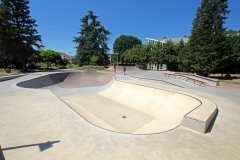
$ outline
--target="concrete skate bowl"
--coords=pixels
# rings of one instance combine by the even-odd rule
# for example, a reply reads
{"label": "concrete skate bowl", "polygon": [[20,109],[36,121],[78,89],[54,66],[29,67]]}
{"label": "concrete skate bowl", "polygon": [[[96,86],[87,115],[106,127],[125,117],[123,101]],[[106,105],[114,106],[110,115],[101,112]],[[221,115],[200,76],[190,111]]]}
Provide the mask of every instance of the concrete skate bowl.
{"label": "concrete skate bowl", "polygon": [[70,107],[87,121],[98,127],[111,131],[129,134],[134,134],[138,135],[145,134],[151,134],[160,133],[172,130],[180,126],[186,127],[202,133],[205,133],[216,112],[217,108],[215,104],[201,97],[195,96],[191,96],[184,94],[171,91],[163,90],[117,81],[116,81],[107,89],[97,93],[78,93],[62,97],[61,97]]}
{"label": "concrete skate bowl", "polygon": [[[217,109],[215,104],[201,97],[189,95],[172,91],[162,90],[124,82],[118,81],[114,81],[114,74],[110,73],[105,73],[93,71],[86,71],[82,72],[56,73],[43,76],[18,83],[17,86],[27,88],[31,88],[35,89],[42,88],[49,89],[62,100],[72,109],[88,122],[98,127],[111,131],[128,134],[134,134],[138,135],[145,134],[151,134],[160,133],[172,130],[180,126],[186,127],[202,133],[205,133],[215,114]],[[109,84],[104,90],[91,92],[80,92],[81,88],[90,87],[94,88],[100,86],[106,85]],[[71,92],[71,91],[76,89],[78,90]]]}
{"label": "concrete skate bowl", "polygon": [[80,72],[76,72],[58,73],[50,74],[39,77],[25,81],[18,83],[17,86],[25,88],[47,88],[51,86],[57,86],[61,88],[79,88],[84,87],[101,86],[105,85],[111,81],[114,77],[114,74],[110,73],[104,73],[98,72],[94,70],[85,70],[87,71]]}

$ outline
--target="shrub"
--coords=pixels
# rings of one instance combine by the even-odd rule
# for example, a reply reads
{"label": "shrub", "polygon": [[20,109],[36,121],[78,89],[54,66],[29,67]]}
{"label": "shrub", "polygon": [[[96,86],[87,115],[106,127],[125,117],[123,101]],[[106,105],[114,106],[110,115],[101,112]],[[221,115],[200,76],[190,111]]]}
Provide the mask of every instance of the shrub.
{"label": "shrub", "polygon": [[89,65],[85,65],[81,67],[80,66],[79,70],[105,70],[105,67],[103,66],[99,66]]}

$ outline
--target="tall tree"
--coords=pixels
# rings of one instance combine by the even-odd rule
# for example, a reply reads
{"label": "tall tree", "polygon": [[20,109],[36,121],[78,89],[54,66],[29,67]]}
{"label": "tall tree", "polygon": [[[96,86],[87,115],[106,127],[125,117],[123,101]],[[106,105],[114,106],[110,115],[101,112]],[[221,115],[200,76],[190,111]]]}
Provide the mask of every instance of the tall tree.
{"label": "tall tree", "polygon": [[193,54],[191,54],[189,47],[189,43],[185,43],[183,48],[179,50],[178,56],[177,58],[178,64],[178,68],[179,70],[184,72],[188,72],[192,71],[191,68],[193,56]]}
{"label": "tall tree", "polygon": [[149,50],[150,55],[150,59],[149,57],[150,63],[155,64],[166,64],[168,69],[171,70],[178,70],[177,60],[177,56],[178,54],[177,49],[179,45],[180,44],[175,44],[171,41],[167,41],[167,42],[163,44],[164,43],[159,42],[153,45],[152,46],[150,52]]}
{"label": "tall tree", "polygon": [[97,20],[98,16],[94,15],[93,11],[89,10],[87,15],[86,15],[79,21],[82,23],[80,33],[79,31],[80,36],[74,38],[74,42],[76,42],[78,46],[77,47],[77,51],[76,60],[77,58],[80,66],[85,65],[87,65],[91,63],[91,59],[97,59],[96,64],[101,65],[107,65],[109,62],[107,54],[107,52],[109,49],[107,45],[108,37],[110,33],[101,23],[101,22]]}
{"label": "tall tree", "polygon": [[129,35],[122,35],[118,37],[114,42],[113,46],[113,50],[115,55],[118,54],[118,55],[121,59],[121,62],[124,63],[124,57],[122,55],[126,50],[131,48],[137,45],[142,45],[142,44],[141,40],[136,37]]}
{"label": "tall tree", "polygon": [[14,48],[13,44],[15,44],[12,41],[14,38],[12,33],[14,32],[14,29],[11,23],[12,22],[8,20],[11,19],[13,19],[10,8],[6,5],[5,6],[4,1],[0,1],[1,2],[0,5],[0,52],[2,64],[4,68],[6,67],[6,63],[11,59],[13,59],[13,53],[15,52],[10,52],[14,50],[10,48]]}
{"label": "tall tree", "polygon": [[166,63],[165,58],[165,53],[163,51],[163,44],[160,42],[159,42],[155,44],[150,44],[146,45],[150,48],[149,50],[150,56],[149,61],[153,64],[161,64]]}
{"label": "tall tree", "polygon": [[[178,53],[176,48],[179,48],[176,46],[179,46],[179,44],[176,44],[176,45],[171,41],[166,41],[168,42],[164,44],[163,47],[163,52],[164,58],[163,56],[164,61],[166,64],[168,69],[173,71],[177,71],[178,70],[178,66],[177,59]],[[182,43],[181,41],[180,45],[181,43]]]}
{"label": "tall tree", "polygon": [[36,49],[38,49],[42,47],[41,42],[41,37],[36,29],[37,25],[36,24],[36,20],[32,19],[30,15],[29,0],[2,0],[0,6],[0,47],[5,58],[17,58],[22,64],[22,68],[24,72],[26,69],[26,65],[28,57],[32,55],[32,54],[36,52]]}
{"label": "tall tree", "polygon": [[240,30],[238,31],[233,30],[229,30],[228,32],[227,30],[227,39],[230,45],[230,53],[228,57],[227,56],[226,61],[228,61],[227,66],[228,66],[227,69],[232,71],[230,72],[233,73],[240,73]]}
{"label": "tall tree", "polygon": [[202,0],[201,6],[197,10],[196,16],[193,22],[193,26],[191,32],[192,34],[189,41],[191,53],[194,54],[193,58],[193,65],[191,66],[196,73],[202,75],[207,76],[213,71],[222,66],[222,63],[228,53],[227,52],[226,30],[223,25],[224,25],[226,19],[229,12],[228,9],[228,0]]}

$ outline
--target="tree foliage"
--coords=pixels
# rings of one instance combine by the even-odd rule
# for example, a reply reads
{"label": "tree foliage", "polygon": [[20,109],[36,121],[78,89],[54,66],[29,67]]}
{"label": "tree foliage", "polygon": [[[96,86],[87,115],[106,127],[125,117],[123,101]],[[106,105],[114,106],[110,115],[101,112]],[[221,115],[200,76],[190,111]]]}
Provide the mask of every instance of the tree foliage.
{"label": "tree foliage", "polygon": [[64,65],[66,63],[66,59],[64,62],[63,60],[58,52],[57,52],[53,50],[40,50],[40,58],[42,62],[47,63],[47,67],[50,67],[48,66],[52,64],[50,63],[53,63],[57,65]]}
{"label": "tree foliage", "polygon": [[228,32],[227,30],[227,38],[229,45],[230,43],[230,47],[229,51],[230,53],[228,58],[228,62],[226,62],[228,65],[228,69],[232,70],[233,72],[240,73],[240,30],[238,31],[233,30],[229,30]]}
{"label": "tree foliage", "polygon": [[37,25],[36,24],[36,20],[32,19],[30,15],[29,4],[29,0],[2,0],[0,6],[0,48],[2,56],[7,60],[16,59],[22,63],[22,69],[25,70],[26,68],[27,59],[33,54],[41,47],[42,47],[41,42],[41,37],[36,29]]}
{"label": "tree foliage", "polygon": [[80,20],[81,24],[81,28],[80,33],[79,31],[80,36],[74,38],[74,42],[76,42],[78,46],[76,47],[77,49],[76,61],[78,62],[80,66],[85,65],[87,65],[91,63],[91,57],[95,56],[99,58],[95,63],[98,65],[106,65],[109,63],[108,59],[107,52],[109,49],[107,45],[107,42],[109,38],[107,37],[110,33],[101,23],[101,22],[97,20],[98,16],[94,15],[93,11],[89,10],[87,15],[86,15]]}
{"label": "tree foliage", "polygon": [[148,60],[149,59],[148,48],[146,46],[142,45],[137,45],[129,49],[127,49],[124,53],[123,51],[122,58],[123,59],[125,63],[130,64],[128,63],[132,64],[136,64],[140,66],[140,67],[144,67],[144,66]]}
{"label": "tree foliage", "polygon": [[137,45],[131,48],[126,50],[122,55],[121,58],[127,63],[133,63],[141,66],[142,67],[147,66],[147,63],[158,64],[166,64],[170,70],[178,70],[178,55],[183,46],[184,44],[178,45],[180,44],[174,44],[173,42],[169,41],[168,42],[164,44],[159,42],[153,45],[152,44],[142,45]]}
{"label": "tree foliage", "polygon": [[163,44],[159,42],[159,43],[154,44],[156,45],[152,45],[148,44],[147,46],[149,49],[150,56],[148,57],[150,57],[149,60],[150,63],[164,63],[165,61],[165,57],[163,51]]}
{"label": "tree foliage", "polygon": [[90,60],[93,65],[96,65],[96,63],[99,59],[99,57],[95,55],[94,54],[91,58],[90,56]]}
{"label": "tree foliage", "polygon": [[228,51],[228,45],[226,39],[225,29],[223,26],[227,17],[228,12],[228,4],[227,0],[202,0],[201,6],[197,10],[196,16],[193,22],[193,26],[191,32],[192,34],[189,41],[191,53],[193,58],[193,62],[191,66],[194,71],[198,74],[206,76],[216,69],[222,67],[222,63],[228,54],[227,49]]}
{"label": "tree foliage", "polygon": [[190,50],[189,43],[185,43],[187,44],[184,44],[184,46],[179,48],[178,53],[177,61],[178,63],[178,68],[180,71],[187,72],[192,72],[191,68],[193,56],[193,54],[191,54]]}
{"label": "tree foliage", "polygon": [[116,58],[116,54],[118,54],[118,55],[121,59],[119,60],[123,63],[124,63],[124,59],[122,55],[125,51],[137,45],[142,45],[142,44],[141,40],[136,37],[129,35],[120,35],[114,42],[113,46],[113,50]]}

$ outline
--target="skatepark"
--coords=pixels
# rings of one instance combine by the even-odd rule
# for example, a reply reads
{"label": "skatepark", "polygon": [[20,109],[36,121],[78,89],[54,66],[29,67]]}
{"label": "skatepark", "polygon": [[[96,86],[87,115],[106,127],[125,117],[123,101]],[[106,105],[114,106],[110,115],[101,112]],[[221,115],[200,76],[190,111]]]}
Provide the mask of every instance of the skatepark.
{"label": "skatepark", "polygon": [[0,96],[1,112],[0,131],[1,147],[6,159],[53,159],[190,159],[235,159],[239,159],[240,144],[239,113],[240,93],[238,88],[232,89],[206,85],[199,85],[176,78],[164,76],[163,71],[144,71],[129,69],[126,75],[118,71],[115,75],[113,72],[85,71],[76,72],[72,71],[56,72],[45,72],[31,73],[15,79],[0,82]]}

